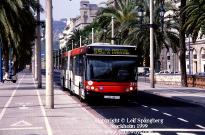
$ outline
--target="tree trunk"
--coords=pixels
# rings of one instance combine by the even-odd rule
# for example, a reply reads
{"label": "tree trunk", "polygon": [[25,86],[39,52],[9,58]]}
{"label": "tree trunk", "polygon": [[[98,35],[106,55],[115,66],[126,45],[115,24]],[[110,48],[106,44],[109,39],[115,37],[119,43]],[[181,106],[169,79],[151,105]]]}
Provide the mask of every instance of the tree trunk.
{"label": "tree trunk", "polygon": [[17,57],[17,53],[14,49],[13,56],[13,75],[16,75],[18,71],[18,64]]}
{"label": "tree trunk", "polygon": [[183,30],[183,26],[185,22],[186,17],[184,12],[184,14],[182,14],[182,10],[184,6],[185,8],[186,4],[186,0],[181,0],[180,15],[180,29],[179,34],[180,50],[180,54],[179,58],[180,60],[181,76],[181,85],[185,87],[187,87],[187,81],[186,66],[186,51],[185,36],[185,30]]}
{"label": "tree trunk", "polygon": [[3,56],[4,61],[4,65],[5,71],[3,71],[8,73],[9,71],[9,49],[5,47],[3,51],[4,51]]}

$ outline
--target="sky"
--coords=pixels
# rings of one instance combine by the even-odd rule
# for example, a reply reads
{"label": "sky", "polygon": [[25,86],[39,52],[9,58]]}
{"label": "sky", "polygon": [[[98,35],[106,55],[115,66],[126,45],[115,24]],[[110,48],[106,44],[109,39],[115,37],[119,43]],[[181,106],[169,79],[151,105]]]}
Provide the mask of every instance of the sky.
{"label": "sky", "polygon": [[[65,18],[73,18],[79,15],[80,15],[79,9],[80,7],[80,0],[52,0],[53,8],[53,16],[54,20],[59,20]],[[91,4],[99,4],[103,2],[105,2],[108,0],[89,0]],[[47,0],[40,0],[40,2],[44,9],[45,11],[45,1]],[[41,20],[44,20],[45,18],[45,14],[42,14],[41,16]]]}

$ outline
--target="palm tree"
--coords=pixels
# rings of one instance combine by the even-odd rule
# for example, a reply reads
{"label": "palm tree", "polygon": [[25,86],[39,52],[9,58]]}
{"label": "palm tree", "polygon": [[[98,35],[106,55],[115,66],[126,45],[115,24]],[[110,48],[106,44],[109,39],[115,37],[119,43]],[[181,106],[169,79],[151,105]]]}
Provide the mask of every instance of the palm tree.
{"label": "palm tree", "polygon": [[198,36],[202,37],[205,33],[205,2],[204,0],[191,0],[190,2],[189,0],[183,11],[183,14],[185,14],[187,19],[183,27],[185,30],[187,35],[190,34],[192,35],[192,39],[194,43],[198,37]]}
{"label": "palm tree", "polygon": [[[115,2],[115,6],[111,6],[103,8],[99,11],[97,19],[98,25],[101,29],[100,35],[101,39],[102,40],[105,33],[103,32],[102,28],[107,29],[106,36],[107,37],[111,35],[111,26],[110,28],[111,17],[114,16],[115,20],[115,30],[119,30],[115,33],[115,37],[121,37],[121,43],[124,44],[129,44],[137,46],[138,51],[138,55],[143,57],[143,58],[147,60],[146,63],[147,67],[149,64],[149,25],[148,27],[149,21],[149,1],[147,0],[136,1],[128,0],[116,0]],[[178,35],[179,28],[178,21],[176,20],[171,16],[173,18],[166,19],[163,23],[163,27],[160,26],[162,25],[155,26],[159,28],[154,30],[154,37],[155,55],[155,59],[158,59],[162,48],[165,47],[169,48],[171,47],[175,52],[178,50],[179,46],[179,33]],[[161,2],[162,1],[158,0],[155,2],[154,17],[154,23],[157,24],[162,24],[161,21],[162,21],[159,14],[159,10],[161,6]],[[174,8],[169,1],[165,3],[165,8],[168,12],[168,10],[173,10]],[[138,10],[141,8],[145,9],[144,10],[144,14],[143,18],[138,14]],[[159,29],[162,28],[164,29]]]}
{"label": "palm tree", "polygon": [[181,0],[180,15],[179,23],[180,25],[179,35],[180,49],[180,54],[179,58],[180,60],[181,76],[181,85],[185,87],[189,86],[187,84],[187,80],[186,67],[185,69],[186,65],[186,60],[185,55],[186,57],[186,51],[185,36],[185,29],[184,31],[183,26],[185,23],[186,19],[186,15],[182,9],[186,6],[186,0]]}
{"label": "palm tree", "polygon": [[34,12],[35,10],[35,6],[37,5],[34,0],[28,0],[30,1],[24,0],[14,0],[10,1],[0,1],[0,23],[1,33],[0,33],[3,43],[3,52],[5,64],[5,72],[8,72],[9,51],[9,48],[12,48],[13,50],[14,72],[14,74],[21,69],[20,66],[25,66],[25,64],[28,64],[28,60],[23,60],[26,58],[31,58],[31,51],[32,41],[34,40],[35,30],[35,21],[34,16],[32,12],[32,8]]}
{"label": "palm tree", "polygon": [[103,9],[99,11],[97,21],[100,27],[102,28],[106,28],[107,30],[107,34],[111,36],[111,26],[110,28],[111,17],[114,17],[115,21],[114,19],[115,26],[115,30],[119,30],[116,32],[115,33],[115,38],[123,36],[121,39],[125,39],[123,37],[126,37],[128,34],[128,29],[122,29],[123,24],[135,20],[136,17],[135,6],[131,0],[117,0],[114,2],[116,2],[115,6],[111,6],[104,8]]}
{"label": "palm tree", "polygon": [[70,34],[70,38],[68,42],[67,43],[67,48],[68,46],[71,50],[72,46],[71,45],[72,41],[74,46],[73,47],[75,48],[80,46],[80,35],[82,39],[83,38],[84,38],[83,34],[84,35],[82,30],[76,29],[71,33],[73,34]]}

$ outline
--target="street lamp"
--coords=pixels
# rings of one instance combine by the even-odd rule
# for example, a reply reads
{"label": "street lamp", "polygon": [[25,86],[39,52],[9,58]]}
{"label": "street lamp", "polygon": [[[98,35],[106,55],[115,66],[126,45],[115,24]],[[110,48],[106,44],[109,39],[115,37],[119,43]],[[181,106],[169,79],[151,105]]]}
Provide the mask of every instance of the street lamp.
{"label": "street lamp", "polygon": [[[37,23],[36,32],[36,37],[37,37],[35,41],[35,46],[34,51],[35,49],[35,56],[34,54],[35,60],[35,70],[34,74],[35,73],[34,75],[35,79],[37,82],[37,88],[42,88],[42,84],[41,71],[41,39],[40,24],[41,26],[40,21],[40,9],[39,6],[36,10],[36,19]],[[39,3],[39,0],[36,0],[37,3]]]}
{"label": "street lamp", "polygon": [[156,87],[154,85],[154,49],[153,42],[154,41],[153,37],[154,39],[153,35],[154,31],[153,26],[153,0],[150,0],[150,71],[151,69],[150,74],[150,82],[151,88],[152,88]]}
{"label": "street lamp", "polygon": [[107,31],[104,27],[103,31],[104,37],[104,44],[106,41],[106,33]]}
{"label": "street lamp", "polygon": [[92,45],[94,42],[94,28],[92,28]]}
{"label": "street lamp", "polygon": [[140,22],[142,25],[143,21],[142,23],[143,20],[144,10],[142,6],[139,6],[138,9],[138,15],[140,18]]}
{"label": "street lamp", "polygon": [[164,3],[163,0],[160,6],[160,7],[159,11],[160,9],[159,13],[161,21],[161,25],[162,31],[163,32],[164,19],[164,15],[166,11],[165,11],[164,7]]}
{"label": "street lamp", "polygon": [[3,45],[2,44],[1,34],[0,37],[0,82],[4,81],[3,80],[3,72],[2,67],[3,69],[2,56],[2,51],[3,53],[2,48]]}
{"label": "street lamp", "polygon": [[52,0],[46,0],[46,107],[52,109],[54,108],[54,97],[53,80],[53,58],[52,54],[53,46],[53,42],[52,25]]}
{"label": "street lamp", "polygon": [[[154,40],[154,30],[153,15],[153,0],[148,1],[150,2],[150,25],[149,23],[150,31],[150,82],[151,88],[152,88],[156,87],[154,85],[154,42],[153,44]],[[163,30],[163,20],[162,20],[164,16],[165,11],[163,7],[164,3],[164,1],[162,0],[161,3],[159,11],[160,9],[160,13],[159,13],[161,18],[162,28],[162,32]],[[139,7],[138,14],[142,19],[142,16],[144,13],[143,14],[144,10],[143,12],[142,7]]]}
{"label": "street lamp", "polygon": [[191,34],[188,35],[189,41],[189,75],[191,75],[191,56],[190,53],[191,55],[190,50],[191,50],[190,43]]}
{"label": "street lamp", "polygon": [[112,15],[111,20],[112,29],[111,38],[111,44],[114,45],[114,17]]}

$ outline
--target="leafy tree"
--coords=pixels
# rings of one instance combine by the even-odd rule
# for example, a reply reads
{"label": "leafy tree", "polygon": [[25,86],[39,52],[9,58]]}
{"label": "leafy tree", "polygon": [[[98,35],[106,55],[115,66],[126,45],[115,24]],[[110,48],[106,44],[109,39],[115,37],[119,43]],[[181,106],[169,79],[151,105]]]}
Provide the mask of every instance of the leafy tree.
{"label": "leafy tree", "polygon": [[35,30],[36,22],[33,13],[37,7],[39,7],[35,0],[14,0],[10,1],[10,0],[7,1],[3,0],[5,1],[0,1],[0,30],[1,28],[0,37],[2,38],[3,44],[3,52],[5,64],[5,72],[8,72],[9,51],[9,47],[13,49],[13,53],[12,53],[14,65],[14,74],[19,71],[23,69],[25,65],[30,63],[32,52],[31,50],[33,43],[32,43],[35,38]]}

